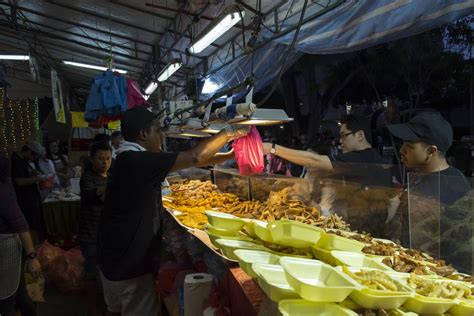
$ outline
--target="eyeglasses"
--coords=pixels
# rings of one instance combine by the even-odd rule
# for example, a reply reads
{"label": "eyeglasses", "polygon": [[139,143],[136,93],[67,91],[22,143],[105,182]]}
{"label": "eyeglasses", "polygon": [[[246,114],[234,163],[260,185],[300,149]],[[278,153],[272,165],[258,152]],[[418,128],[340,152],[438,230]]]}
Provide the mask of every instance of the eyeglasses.
{"label": "eyeglasses", "polygon": [[357,131],[353,132],[349,132],[344,134],[342,132],[339,137],[341,140],[346,138],[348,136],[352,134],[355,134]]}

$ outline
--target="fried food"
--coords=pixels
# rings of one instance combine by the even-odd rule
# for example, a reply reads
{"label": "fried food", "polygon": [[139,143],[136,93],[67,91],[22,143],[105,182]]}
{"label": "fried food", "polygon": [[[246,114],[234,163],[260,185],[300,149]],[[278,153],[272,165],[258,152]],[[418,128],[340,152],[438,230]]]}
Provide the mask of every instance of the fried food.
{"label": "fried food", "polygon": [[448,265],[442,260],[437,260],[427,254],[421,252],[413,249],[405,249],[401,248],[383,260],[383,263],[395,270],[395,271],[407,273],[412,273],[420,275],[437,275],[445,277],[450,276],[457,271],[450,265]]}
{"label": "fried food", "polygon": [[458,282],[443,281],[424,278],[412,273],[409,278],[407,284],[412,289],[418,294],[429,297],[435,298],[454,299],[458,299],[473,300],[474,298],[471,294],[471,290],[468,286]]}
{"label": "fried food", "polygon": [[187,206],[170,206],[168,201],[162,203],[167,207],[182,212],[178,215],[175,215],[178,220],[184,225],[193,228],[203,229],[208,222],[206,215],[205,217],[205,212],[207,208],[202,206],[193,207]]}
{"label": "fried food", "polygon": [[[349,230],[349,225],[339,216],[335,214],[328,217],[321,216],[320,211],[315,207],[307,205],[290,194],[289,188],[285,188],[277,192],[271,192],[269,197],[266,202],[254,201],[240,201],[236,194],[228,193],[223,193],[219,191],[217,187],[209,181],[189,180],[184,182],[172,184],[171,187],[172,192],[170,196],[171,201],[165,201],[164,206],[185,212],[191,207],[203,207],[207,209],[217,209],[222,212],[230,213],[239,217],[263,220],[268,221],[283,219],[295,220],[322,228],[330,229]],[[188,222],[195,224],[191,219]],[[200,223],[200,219],[194,222]]]}
{"label": "fried food", "polygon": [[456,273],[454,273],[446,277],[449,279],[457,281],[472,283],[474,283],[474,280],[472,276],[471,275]]}
{"label": "fried food", "polygon": [[363,243],[370,244],[371,244],[376,241],[374,241],[370,234],[364,233],[346,232],[338,230],[328,230],[327,233],[334,234],[343,237],[355,240]]}
{"label": "fried food", "polygon": [[362,270],[358,272],[351,272],[346,266],[342,266],[342,270],[356,281],[365,286],[371,289],[377,290],[392,291],[398,291],[398,287],[384,272],[376,270]]}
{"label": "fried food", "polygon": [[271,243],[263,242],[263,245],[269,249],[276,252],[281,253],[292,255],[308,257],[308,258],[312,258],[313,257],[311,249],[299,249],[291,247],[288,247]]}
{"label": "fried food", "polygon": [[386,243],[380,241],[374,240],[372,240],[370,245],[365,246],[362,250],[365,253],[374,255],[385,256],[390,256],[394,255],[397,251],[401,249],[401,246],[397,244],[397,245]]}

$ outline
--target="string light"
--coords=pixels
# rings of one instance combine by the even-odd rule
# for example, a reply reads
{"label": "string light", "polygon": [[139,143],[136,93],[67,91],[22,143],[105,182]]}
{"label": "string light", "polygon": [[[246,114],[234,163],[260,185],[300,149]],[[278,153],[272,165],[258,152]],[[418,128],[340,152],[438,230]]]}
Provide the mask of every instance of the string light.
{"label": "string light", "polygon": [[15,150],[18,143],[19,143],[27,139],[36,134],[39,130],[39,99],[35,97],[34,101],[29,99],[16,100],[14,101],[7,96],[4,89],[0,89],[0,133],[2,141],[0,154],[8,155],[10,150]]}
{"label": "string light", "polygon": [[37,133],[38,138],[39,136],[40,125],[39,122],[39,98],[37,97],[35,98],[34,119],[35,119],[34,124],[35,133]]}
{"label": "string light", "polygon": [[25,140],[25,133],[23,123],[23,105],[21,101],[17,101],[17,103],[19,114],[19,124],[21,137],[21,141]]}
{"label": "string light", "polygon": [[30,118],[32,111],[31,105],[28,98],[27,100],[27,104],[26,121],[27,121],[26,132],[27,138],[31,137],[31,129],[32,131],[31,120]]}
{"label": "string light", "polygon": [[7,148],[7,144],[6,129],[7,120],[4,103],[5,102],[5,98],[4,89],[0,89],[0,112],[2,125],[1,123],[2,130],[3,142],[3,155],[8,156]]}
{"label": "string light", "polygon": [[16,149],[16,130],[14,120],[15,117],[14,112],[13,101],[10,99],[9,98],[8,106],[10,114],[10,123],[12,139],[12,148],[13,150]]}

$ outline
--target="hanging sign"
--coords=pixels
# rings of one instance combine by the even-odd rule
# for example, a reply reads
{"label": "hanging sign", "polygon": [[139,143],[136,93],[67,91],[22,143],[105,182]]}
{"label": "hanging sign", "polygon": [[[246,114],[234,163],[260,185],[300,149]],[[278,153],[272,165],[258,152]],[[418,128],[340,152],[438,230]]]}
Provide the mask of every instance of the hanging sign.
{"label": "hanging sign", "polygon": [[72,123],[72,127],[75,128],[87,128],[89,127],[89,123],[84,119],[84,112],[75,112],[73,111],[69,113],[71,113]]}
{"label": "hanging sign", "polygon": [[66,120],[65,107],[62,92],[62,88],[60,79],[57,74],[57,73],[53,68],[51,71],[51,80],[52,92],[53,104],[55,113],[56,121],[60,123],[66,124]]}

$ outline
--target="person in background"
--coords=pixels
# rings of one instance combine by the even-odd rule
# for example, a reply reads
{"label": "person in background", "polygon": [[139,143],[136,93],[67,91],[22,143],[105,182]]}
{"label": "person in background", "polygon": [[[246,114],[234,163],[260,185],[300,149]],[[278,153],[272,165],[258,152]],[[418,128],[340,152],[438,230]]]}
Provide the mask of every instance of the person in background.
{"label": "person in background", "polygon": [[177,171],[191,167],[202,166],[218,163],[233,158],[233,153],[216,154],[226,143],[236,138],[247,135],[249,127],[229,127],[217,134],[199,142],[196,147],[181,153],[162,152],[162,137],[160,123],[157,115],[140,106],[127,111],[122,116],[122,132],[126,141],[119,150],[108,180],[104,209],[99,228],[99,264],[105,299],[110,313],[119,313],[123,316],[136,315],[158,315],[159,307],[153,273],[158,270],[156,257],[160,252],[163,213],[162,208],[161,184],[169,172]]}
{"label": "person in background", "polygon": [[46,149],[42,146],[42,152],[38,160],[35,164],[36,170],[42,174],[48,176],[48,180],[40,181],[39,185],[42,201],[47,198],[53,188],[60,187],[60,181],[56,173],[55,169],[54,164],[51,160],[46,158]]}
{"label": "person in background", "polygon": [[118,150],[124,141],[124,138],[121,132],[122,131],[114,131],[111,136],[111,144],[114,150]]}
{"label": "person in background", "polygon": [[67,187],[69,183],[69,165],[68,156],[64,155],[59,152],[59,141],[50,141],[46,149],[47,151],[46,158],[53,162],[55,168],[56,174],[60,180],[62,186]]}
{"label": "person in background", "polygon": [[42,146],[38,143],[34,141],[27,141],[20,151],[12,153],[11,161],[12,169],[11,167],[12,180],[17,198],[18,204],[26,219],[32,232],[34,237],[37,242],[41,239],[45,228],[43,220],[41,198],[38,186],[38,182],[49,178],[44,175],[40,175],[38,171],[33,167],[43,152]]}
{"label": "person in background", "polygon": [[84,259],[84,272],[88,287],[88,291],[89,315],[96,313],[96,279],[98,275],[97,264],[97,251],[98,229],[101,215],[103,211],[108,174],[112,160],[112,149],[107,142],[96,142],[91,145],[90,152],[90,156],[91,168],[86,169],[80,180],[81,204],[81,209],[79,219],[78,239]]}
{"label": "person in background", "polygon": [[266,129],[265,129],[263,134],[262,141],[265,142],[272,142],[272,134],[270,130]]}
{"label": "person in background", "polygon": [[95,135],[92,140],[92,143],[101,142],[105,142],[110,143],[111,141],[111,136],[105,133],[99,133]]}
{"label": "person in background", "polygon": [[11,184],[10,171],[10,163],[6,158],[0,157],[0,255],[0,315],[5,316],[12,316],[16,315],[14,308],[16,302],[23,316],[29,316],[36,315],[35,306],[30,297],[25,285],[22,256],[22,248],[23,248],[26,260],[26,269],[35,278],[41,277],[41,266],[38,260],[30,233],[28,224],[16,201],[15,193]]}
{"label": "person in background", "polygon": [[112,154],[113,159],[115,159],[117,150],[118,150],[124,141],[124,139],[122,133],[119,131],[114,131],[111,136]]}
{"label": "person in background", "polygon": [[[111,145],[111,136],[105,133],[97,133],[92,139],[90,145],[91,146],[96,143],[105,143],[109,144],[110,147]],[[90,156],[83,156],[82,158],[81,156],[82,174],[84,174],[88,169],[92,168],[92,164],[90,160]],[[113,151],[113,147],[112,150],[112,157],[114,160]]]}
{"label": "person in background", "polygon": [[299,135],[298,140],[299,138],[299,144],[300,148],[298,149],[306,150],[308,147],[308,137],[306,133],[302,132]]}

